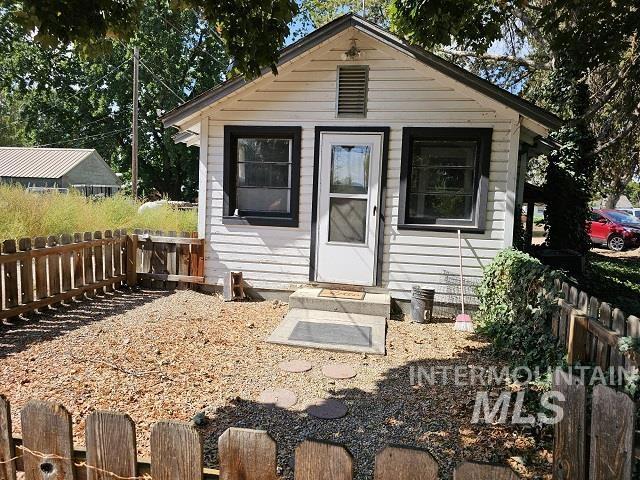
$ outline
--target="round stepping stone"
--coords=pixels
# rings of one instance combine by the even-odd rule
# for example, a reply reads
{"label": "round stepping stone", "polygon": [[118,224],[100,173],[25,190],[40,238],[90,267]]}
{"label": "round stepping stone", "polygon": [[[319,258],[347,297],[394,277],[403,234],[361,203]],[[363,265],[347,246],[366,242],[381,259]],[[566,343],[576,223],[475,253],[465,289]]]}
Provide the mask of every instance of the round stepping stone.
{"label": "round stepping stone", "polygon": [[279,368],[283,371],[293,373],[300,373],[308,371],[312,369],[312,365],[310,362],[303,360],[292,360],[288,361],[284,361],[279,364]]}
{"label": "round stepping stone", "polygon": [[292,390],[278,388],[276,389],[268,389],[262,392],[258,400],[259,402],[268,406],[283,408],[288,408],[294,405],[297,401],[297,396]]}
{"label": "round stepping stone", "polygon": [[323,374],[328,377],[334,379],[347,379],[352,378],[356,376],[356,371],[350,366],[346,364],[336,363],[332,364],[325,365],[322,369]]}
{"label": "round stepping stone", "polygon": [[328,420],[342,418],[347,414],[348,408],[342,401],[334,399],[315,399],[307,408],[306,410],[308,414],[316,418]]}

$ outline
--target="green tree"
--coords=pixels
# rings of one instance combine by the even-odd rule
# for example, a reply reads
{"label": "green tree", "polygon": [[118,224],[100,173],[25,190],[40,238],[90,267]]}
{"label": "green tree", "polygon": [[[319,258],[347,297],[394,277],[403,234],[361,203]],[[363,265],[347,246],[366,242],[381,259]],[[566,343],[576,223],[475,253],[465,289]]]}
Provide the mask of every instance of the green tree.
{"label": "green tree", "polygon": [[[568,123],[554,135],[563,146],[548,156],[547,187],[552,194],[548,210],[548,243],[555,248],[570,248],[582,251],[589,246],[584,227],[588,213],[595,171],[603,153],[618,145],[632,133],[640,118],[640,104],[627,87],[636,80],[638,57],[635,52],[640,24],[640,10],[632,0],[613,2],[602,0],[510,0],[499,2],[491,0],[395,0],[391,10],[392,24],[395,30],[412,41],[432,48],[455,45],[457,49],[453,54],[479,58],[492,58],[487,49],[497,42],[508,42],[514,38],[523,44],[527,58],[507,58],[513,55],[501,55],[504,59],[537,69],[525,88],[525,94],[559,113]],[[609,108],[620,128],[597,132],[594,126],[605,110],[618,102],[621,108]],[[595,88],[597,75],[610,79],[603,90]],[[546,71],[541,75],[536,65],[543,66]]]}
{"label": "green tree", "polygon": [[171,7],[174,11],[197,12],[199,17],[214,28],[223,41],[228,52],[235,60],[235,65],[238,71],[249,76],[259,75],[262,66],[269,65],[274,69],[277,62],[277,52],[289,33],[289,25],[298,10],[295,0],[248,0],[240,2],[232,0],[158,0],[147,2],[140,0],[105,0],[90,2],[83,0],[2,0],[1,6],[12,12],[19,23],[29,31],[36,31],[35,39],[45,45],[52,46],[74,44],[85,51],[94,52],[111,48],[110,38],[126,41],[140,31],[145,16],[144,11],[150,6],[159,9]]}
{"label": "green tree", "polygon": [[88,56],[71,46],[62,44],[46,47],[33,40],[28,30],[15,21],[13,13],[0,13],[0,75],[0,116],[9,118],[0,125],[0,138],[4,144],[21,145],[48,145],[60,147],[96,148],[115,169],[129,179],[131,155],[130,137],[132,84],[131,53],[133,44],[139,45],[141,54],[139,116],[140,188],[144,196],[156,191],[175,199],[192,199],[197,191],[197,150],[172,142],[172,130],[166,131],[158,118],[158,113],[167,110],[222,81],[229,61],[221,42],[206,21],[194,11],[173,11],[153,1],[140,12],[139,31],[126,42],[116,40],[104,54]]}

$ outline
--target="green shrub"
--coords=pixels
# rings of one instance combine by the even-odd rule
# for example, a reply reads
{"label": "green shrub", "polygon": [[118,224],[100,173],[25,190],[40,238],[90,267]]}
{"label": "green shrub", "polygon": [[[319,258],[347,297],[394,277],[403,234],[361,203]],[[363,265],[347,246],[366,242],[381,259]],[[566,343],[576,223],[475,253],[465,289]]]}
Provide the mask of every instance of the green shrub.
{"label": "green shrub", "polygon": [[556,299],[559,295],[553,281],[560,275],[541,264],[538,260],[523,252],[512,249],[507,249],[500,252],[495,258],[492,263],[485,267],[483,279],[477,289],[479,304],[477,328],[478,332],[487,336],[491,341],[494,351],[499,355],[509,359],[513,365],[524,366],[542,371],[548,367],[558,365],[562,357],[562,352],[557,347],[551,333],[551,316],[557,305]]}

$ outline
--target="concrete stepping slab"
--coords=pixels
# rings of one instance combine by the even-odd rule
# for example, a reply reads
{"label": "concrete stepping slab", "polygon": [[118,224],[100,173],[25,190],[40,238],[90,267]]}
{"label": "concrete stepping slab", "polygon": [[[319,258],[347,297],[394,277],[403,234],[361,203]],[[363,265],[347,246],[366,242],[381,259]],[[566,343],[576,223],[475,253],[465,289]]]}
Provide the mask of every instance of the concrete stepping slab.
{"label": "concrete stepping slab", "polygon": [[385,355],[386,319],[382,316],[377,316],[314,310],[296,309],[290,310],[278,326],[266,340],[270,343],[320,349]]}
{"label": "concrete stepping slab", "polygon": [[288,408],[296,404],[297,400],[297,395],[292,391],[287,389],[278,388],[274,389],[267,389],[260,394],[258,401],[267,406],[283,408]]}
{"label": "concrete stepping slab", "polygon": [[348,379],[352,378],[356,376],[356,372],[354,368],[349,365],[340,363],[335,363],[323,366],[322,371],[325,376],[334,379]]}
{"label": "concrete stepping slab", "polygon": [[343,417],[348,413],[348,409],[345,403],[336,399],[314,399],[309,405],[306,410],[308,414],[316,418],[325,420],[338,419]]}
{"label": "concrete stepping slab", "polygon": [[282,361],[279,365],[280,370],[291,373],[301,373],[306,372],[312,369],[312,364],[305,360],[291,360],[287,361]]}

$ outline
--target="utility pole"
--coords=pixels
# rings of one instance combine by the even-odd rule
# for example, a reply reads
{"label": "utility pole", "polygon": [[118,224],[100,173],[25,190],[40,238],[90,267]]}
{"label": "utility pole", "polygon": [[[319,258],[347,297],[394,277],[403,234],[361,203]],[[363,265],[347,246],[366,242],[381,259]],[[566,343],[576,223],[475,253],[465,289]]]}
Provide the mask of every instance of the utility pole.
{"label": "utility pole", "polygon": [[139,73],[139,48],[135,45],[133,55],[133,107],[132,130],[132,166],[131,164],[132,193],[133,197],[137,199],[138,189],[138,95]]}

